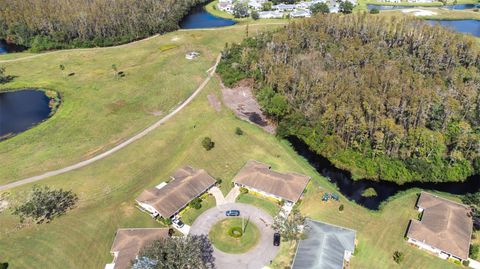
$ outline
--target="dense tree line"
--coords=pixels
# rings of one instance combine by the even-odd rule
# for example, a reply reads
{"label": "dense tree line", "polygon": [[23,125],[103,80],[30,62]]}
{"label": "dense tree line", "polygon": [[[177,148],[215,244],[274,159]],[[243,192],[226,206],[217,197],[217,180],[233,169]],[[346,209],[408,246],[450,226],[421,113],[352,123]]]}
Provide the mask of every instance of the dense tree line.
{"label": "dense tree line", "polygon": [[178,23],[191,7],[206,0],[21,0],[0,0],[0,39],[5,39],[20,45],[30,47],[35,51],[59,48],[99,46],[108,46],[140,39],[154,34],[167,32],[178,29]]}
{"label": "dense tree line", "polygon": [[309,20],[292,23],[284,29],[244,40],[241,45],[234,45],[226,48],[218,71],[228,86],[245,77],[255,78],[257,97],[264,110],[279,123],[278,134],[284,136],[294,135],[305,141],[313,149],[332,160],[337,166],[351,170],[356,178],[361,177],[392,180],[399,182],[418,180],[425,181],[449,181],[462,180],[471,174],[480,172],[480,65],[479,48],[474,39],[442,28],[430,26],[421,21],[408,18],[398,18],[390,19],[361,14],[344,16],[340,15],[317,16]]}

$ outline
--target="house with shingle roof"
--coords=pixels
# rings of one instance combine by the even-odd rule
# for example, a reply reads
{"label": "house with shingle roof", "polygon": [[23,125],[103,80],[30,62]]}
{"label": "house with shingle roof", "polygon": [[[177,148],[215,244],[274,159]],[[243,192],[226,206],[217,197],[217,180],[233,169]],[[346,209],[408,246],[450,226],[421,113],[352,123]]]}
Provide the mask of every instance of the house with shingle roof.
{"label": "house with shingle roof", "polygon": [[429,251],[444,259],[453,258],[462,261],[468,259],[473,223],[471,210],[468,206],[445,199],[426,192],[421,192],[416,205],[418,211],[422,213],[420,220],[411,220],[406,235],[408,242],[420,248],[420,249]]}
{"label": "house with shingle roof", "polygon": [[132,261],[136,259],[141,249],[149,243],[155,240],[168,237],[169,235],[169,228],[129,228],[127,229],[118,229],[116,233],[114,241],[111,248],[111,252],[114,257],[113,262],[105,266],[105,269],[124,269],[131,268]]}
{"label": "house with shingle roof", "polygon": [[246,164],[233,179],[233,181],[237,186],[244,187],[254,192],[280,200],[284,200],[285,202],[294,204],[299,200],[311,177],[300,174],[291,172],[287,173],[282,173],[271,170],[271,166],[250,159]]}
{"label": "house with shingle roof", "polygon": [[350,261],[350,259],[354,252],[355,244],[356,231],[346,228],[322,222],[309,219],[306,219],[305,223],[306,227],[306,238],[301,240],[298,245],[291,269],[341,269],[345,268],[345,264]]}
{"label": "house with shingle roof", "polygon": [[184,208],[194,199],[198,197],[210,189],[217,181],[212,177],[203,169],[196,169],[190,166],[185,166],[175,171],[171,178],[172,180],[167,184],[161,184],[153,188],[145,190],[136,198],[137,204],[150,213],[154,217],[160,216],[164,218],[170,218]]}

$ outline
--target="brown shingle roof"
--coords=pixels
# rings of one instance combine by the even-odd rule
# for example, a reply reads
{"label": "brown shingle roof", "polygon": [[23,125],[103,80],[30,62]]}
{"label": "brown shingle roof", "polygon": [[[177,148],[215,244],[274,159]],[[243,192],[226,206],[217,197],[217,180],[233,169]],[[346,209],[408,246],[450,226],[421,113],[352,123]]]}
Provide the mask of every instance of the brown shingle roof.
{"label": "brown shingle roof", "polygon": [[141,195],[136,200],[142,203],[148,204],[155,208],[163,217],[169,218],[188,204],[192,200],[204,192],[209,188],[216,183],[216,180],[212,177],[203,169],[195,169],[189,166],[185,166],[176,171],[172,176],[173,180],[161,189],[153,188],[143,191]]}
{"label": "brown shingle roof", "polygon": [[271,170],[270,171],[270,166],[256,161],[250,160],[246,164],[233,179],[233,182],[254,188],[261,191],[272,194],[290,201],[296,202],[301,196],[310,178],[311,177],[296,173],[281,173]]}
{"label": "brown shingle roof", "polygon": [[406,236],[425,243],[462,259],[468,258],[473,222],[469,214],[470,210],[467,206],[445,199],[433,195],[422,191],[416,206],[424,209],[421,221],[416,220],[412,220]]}
{"label": "brown shingle roof", "polygon": [[111,250],[112,253],[118,253],[115,260],[115,264],[114,269],[125,269],[130,268],[131,261],[135,259],[139,252],[144,246],[153,241],[157,239],[168,237],[168,228],[135,228],[131,229],[118,229]]}

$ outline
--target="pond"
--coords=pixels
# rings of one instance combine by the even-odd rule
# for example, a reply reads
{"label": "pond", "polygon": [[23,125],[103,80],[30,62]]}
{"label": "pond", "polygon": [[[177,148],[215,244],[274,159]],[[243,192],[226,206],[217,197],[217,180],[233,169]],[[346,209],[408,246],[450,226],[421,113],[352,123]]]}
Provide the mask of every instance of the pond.
{"label": "pond", "polygon": [[202,5],[198,5],[191,10],[188,15],[183,18],[179,24],[181,29],[189,29],[208,28],[212,28],[228,26],[233,25],[236,23],[234,20],[226,19],[215,16],[206,11]]}
{"label": "pond", "polygon": [[[416,8],[420,8],[423,6],[413,6],[393,5],[381,5],[367,4],[368,11],[374,8],[375,8],[379,10],[392,10],[397,9]],[[480,5],[476,4],[458,4],[454,5],[446,5],[441,8],[445,8],[455,10],[461,10],[479,8]]]}
{"label": "pond", "polygon": [[[415,182],[399,185],[393,182],[385,181],[357,180],[353,180],[349,172],[337,168],[327,159],[315,153],[302,141],[295,137],[289,137],[288,139],[298,154],[302,156],[322,175],[335,184],[341,193],[349,199],[367,208],[374,210],[378,210],[381,203],[385,201],[390,197],[401,191],[407,190],[411,188],[419,188],[427,190],[435,190],[459,195],[476,192],[480,190],[480,175],[475,175],[470,177],[465,181],[461,182],[441,183],[429,183]],[[376,192],[378,196],[366,197],[362,196],[363,192],[369,188],[373,188]]]}
{"label": "pond", "polygon": [[0,40],[0,54],[4,54],[8,53],[19,52],[26,50],[26,47],[18,45],[11,43],[9,43],[4,40]]}
{"label": "pond", "polygon": [[446,27],[459,32],[474,35],[472,36],[480,37],[480,21],[478,20],[426,20],[426,22],[432,25],[439,24],[442,26]]}
{"label": "pond", "polygon": [[49,106],[50,98],[47,97],[44,92],[32,89],[26,89],[24,90],[5,92],[0,92],[0,141],[26,130],[41,122],[49,117],[52,109]]}

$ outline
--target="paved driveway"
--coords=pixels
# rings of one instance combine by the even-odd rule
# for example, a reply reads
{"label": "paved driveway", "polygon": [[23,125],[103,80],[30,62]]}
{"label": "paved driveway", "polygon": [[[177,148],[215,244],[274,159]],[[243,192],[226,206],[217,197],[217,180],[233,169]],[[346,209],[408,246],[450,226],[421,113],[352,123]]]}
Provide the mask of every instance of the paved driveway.
{"label": "paved driveway", "polygon": [[213,225],[226,217],[224,211],[234,209],[240,210],[241,216],[250,217],[250,221],[254,223],[260,231],[261,237],[258,244],[247,253],[239,254],[230,254],[222,252],[214,247],[215,265],[220,269],[259,269],[269,265],[276,255],[278,251],[278,247],[273,246],[273,235],[274,231],[270,228],[273,221],[272,217],[262,210],[251,205],[235,203],[224,204],[208,210],[198,217],[192,225],[189,233],[195,235],[205,234],[207,235]]}

